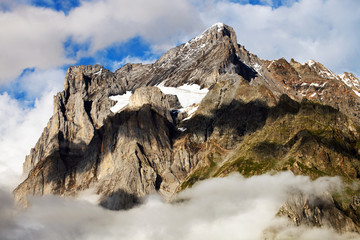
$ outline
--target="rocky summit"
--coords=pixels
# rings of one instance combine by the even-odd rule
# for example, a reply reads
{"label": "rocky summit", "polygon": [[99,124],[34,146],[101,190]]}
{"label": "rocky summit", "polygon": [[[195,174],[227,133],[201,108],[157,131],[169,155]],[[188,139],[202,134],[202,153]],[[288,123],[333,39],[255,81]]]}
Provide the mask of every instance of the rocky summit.
{"label": "rocky summit", "polygon": [[360,232],[360,82],[352,73],[337,75],[318,62],[311,60],[304,64],[291,60],[280,59],[270,61],[261,59],[238,44],[236,34],[232,28],[223,24],[215,24],[200,35],[183,44],[168,51],[153,64],[127,64],[113,73],[99,65],[91,66],[76,66],[68,68],[63,91],[54,96],[54,112],[38,141],[25,160],[23,168],[27,178],[13,191],[18,205],[27,206],[27,196],[54,194],[64,196],[77,196],[82,190],[93,189],[100,196],[99,205],[114,210],[127,209],[141,203],[142,198],[157,191],[164,199],[171,201],[179,191],[192,186],[196,182],[207,178],[226,176],[233,172],[238,172],[245,176],[259,175],[268,172],[290,171],[297,175],[306,175],[314,179],[323,176],[339,176],[344,180],[344,192],[326,193],[316,197],[298,192],[279,209],[279,215],[286,216],[297,225],[328,226],[339,232]]}

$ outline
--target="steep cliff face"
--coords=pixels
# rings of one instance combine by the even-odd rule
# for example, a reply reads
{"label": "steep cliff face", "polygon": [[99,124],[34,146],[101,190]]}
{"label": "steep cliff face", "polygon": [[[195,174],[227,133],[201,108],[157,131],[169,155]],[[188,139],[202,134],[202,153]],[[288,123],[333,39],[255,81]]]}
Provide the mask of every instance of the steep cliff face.
{"label": "steep cliff face", "polygon": [[[319,63],[313,61],[303,64],[283,59],[271,61],[262,60],[238,44],[235,33],[231,27],[221,24],[216,24],[197,37],[169,51],[153,64],[128,64],[113,73],[98,65],[70,67],[65,79],[64,90],[54,97],[54,113],[39,140],[24,163],[24,172],[29,177],[14,190],[16,201],[23,205],[27,205],[27,195],[57,194],[64,196],[75,196],[81,191],[91,188],[100,196],[99,204],[110,209],[127,209],[140,202],[143,197],[156,191],[169,201],[178,191],[191,186],[197,181],[211,177],[225,176],[235,171],[247,176],[273,171],[289,170],[296,174],[304,174],[313,177],[341,175],[348,183],[358,183],[360,174],[359,81],[351,74],[336,75]],[[323,198],[329,207],[321,209],[320,201],[310,202],[300,193],[299,197],[289,200],[279,212],[290,217],[297,224],[303,223],[320,226],[323,222],[339,231],[357,231],[360,224],[359,206],[341,198],[330,195]],[[124,95],[133,92],[127,104],[115,111],[110,111],[116,102],[108,98],[115,95]],[[346,199],[356,197],[358,189],[353,190]],[[305,208],[310,209],[307,215],[299,215]],[[347,220],[340,224],[342,218]]]}
{"label": "steep cliff face", "polygon": [[100,128],[103,124],[104,119],[111,113],[110,108],[113,104],[113,101],[109,99],[109,95],[120,94],[125,92],[123,87],[116,79],[115,75],[111,72],[98,65],[85,67],[84,66],[76,67],[70,67],[67,72],[64,85],[64,90],[54,97],[54,113],[36,145],[31,151],[30,155],[26,157],[23,170],[26,175],[40,160],[45,158],[55,151],[66,151],[71,148],[71,154],[75,157],[81,153],[91,140],[94,134],[94,130]]}

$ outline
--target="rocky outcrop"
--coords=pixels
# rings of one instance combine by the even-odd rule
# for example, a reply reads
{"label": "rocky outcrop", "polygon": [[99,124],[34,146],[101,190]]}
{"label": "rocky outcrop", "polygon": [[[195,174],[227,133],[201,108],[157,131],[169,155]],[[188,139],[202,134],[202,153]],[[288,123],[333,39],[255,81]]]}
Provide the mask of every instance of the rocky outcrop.
{"label": "rocky outcrop", "polygon": [[39,161],[50,155],[55,151],[67,151],[67,149],[72,149],[72,154],[79,155],[90,142],[94,134],[94,130],[100,128],[103,124],[104,119],[111,114],[110,108],[114,103],[108,97],[112,95],[124,93],[124,88],[117,82],[114,74],[99,65],[85,67],[83,66],[69,68],[65,77],[64,90],[54,97],[54,113],[36,145],[31,151],[30,155],[27,156],[23,168],[24,174],[28,174]]}
{"label": "rocky outcrop", "polygon": [[339,233],[352,232],[359,232],[359,227],[354,223],[352,219],[347,216],[341,211],[337,208],[335,203],[330,193],[326,192],[319,196],[315,196],[301,193],[295,194],[280,208],[278,215],[288,217],[292,222],[298,226],[300,225],[304,225],[320,227],[326,227],[336,229]]}
{"label": "rocky outcrop", "polygon": [[[92,187],[97,188],[97,193],[101,195],[101,205],[111,209],[120,209],[130,207],[142,197],[152,192],[158,191],[165,196],[174,191],[172,186],[177,185],[179,181],[171,169],[174,159],[171,152],[172,144],[172,135],[177,133],[166,115],[161,115],[156,110],[159,106],[144,102],[143,106],[138,103],[145,98],[138,97],[144,89],[138,89],[135,93],[129,108],[114,116],[108,116],[101,128],[94,131],[92,138],[82,150],[70,145],[65,153],[61,149],[39,162],[35,168],[31,171],[27,180],[16,189],[17,200],[24,203],[29,190],[35,195],[49,194],[74,195],[79,191]],[[156,88],[150,87],[148,93],[155,91],[151,99],[163,99],[157,103],[169,106],[164,95]]]}
{"label": "rocky outcrop", "polygon": [[268,61],[266,63],[267,67],[266,67],[273,77],[275,79],[289,89],[294,90],[291,98],[296,99],[294,95],[301,98],[305,98],[309,100],[318,102],[322,104],[332,106],[348,116],[359,125],[360,123],[360,117],[358,113],[360,109],[360,100],[357,87],[357,79],[345,74],[338,76],[326,68],[321,64],[312,60],[305,64],[301,64],[292,59],[289,63],[284,59],[278,59],[280,60]]}
{"label": "rocky outcrop", "polygon": [[[98,65],[70,67],[65,78],[64,89],[54,97],[54,114],[24,164],[24,172],[29,177],[13,191],[18,204],[27,205],[27,195],[38,195],[55,194],[65,196],[75,196],[82,190],[93,188],[100,197],[99,204],[110,209],[127,209],[140,202],[143,197],[157,191],[166,199],[171,199],[176,192],[191,186],[197,181],[211,177],[225,176],[235,171],[247,176],[273,171],[289,170],[296,174],[304,174],[313,177],[340,175],[349,182],[358,182],[360,174],[360,142],[358,81],[352,74],[336,75],[319,63],[312,61],[302,64],[292,60],[288,62],[284,59],[270,61],[262,60],[237,43],[235,32],[231,27],[221,24],[216,24],[194,39],[170,50],[153,64],[128,64],[113,73]],[[340,207],[340,202],[327,195],[319,199],[299,195],[287,203],[280,212],[300,224],[304,223],[317,226],[330,226],[339,231],[357,231],[359,214],[354,202]],[[200,103],[191,105],[191,114],[181,106],[178,96],[163,93],[158,87],[178,87],[184,85],[196,84],[210,90]],[[115,103],[109,96],[123,94],[127,91],[133,92],[128,105],[115,113],[109,110]],[[351,193],[351,198],[358,195]]]}
{"label": "rocky outcrop", "polygon": [[130,97],[130,101],[129,108],[134,109],[138,109],[145,105],[151,105],[154,110],[159,114],[165,118],[170,122],[174,121],[173,120],[170,113],[171,105],[176,107],[181,108],[181,106],[176,96],[177,95],[167,95],[163,94],[159,88],[155,87],[142,87],[135,90],[134,94]]}

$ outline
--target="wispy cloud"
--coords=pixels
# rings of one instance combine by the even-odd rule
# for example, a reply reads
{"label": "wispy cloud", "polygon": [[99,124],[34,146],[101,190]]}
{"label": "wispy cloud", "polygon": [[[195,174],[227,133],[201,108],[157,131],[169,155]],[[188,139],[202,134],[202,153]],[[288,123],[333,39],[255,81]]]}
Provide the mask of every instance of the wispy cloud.
{"label": "wispy cloud", "polygon": [[10,11],[0,11],[0,24],[3,34],[0,40],[0,70],[1,74],[0,84],[11,80],[19,75],[26,68],[46,69],[74,63],[79,59],[68,57],[64,44],[70,38],[78,44],[89,44],[88,49],[80,55],[84,56],[96,54],[97,51],[116,43],[123,42],[135,37],[140,36],[150,43],[154,49],[163,51],[170,43],[175,44],[180,35],[192,33],[200,23],[198,15],[193,7],[187,1],[177,0],[172,1],[160,0],[151,1],[139,0],[131,1],[101,0],[97,1],[82,1],[80,6],[71,10],[68,15],[48,8],[43,8],[26,5],[14,5]]}

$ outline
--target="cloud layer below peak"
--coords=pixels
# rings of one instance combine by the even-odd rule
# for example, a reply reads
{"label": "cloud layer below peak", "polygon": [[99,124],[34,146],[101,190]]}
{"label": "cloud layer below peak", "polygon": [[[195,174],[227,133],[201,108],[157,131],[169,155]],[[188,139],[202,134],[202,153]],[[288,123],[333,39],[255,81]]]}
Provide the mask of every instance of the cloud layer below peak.
{"label": "cloud layer below peak", "polygon": [[172,204],[162,201],[158,195],[152,195],[145,200],[144,204],[130,210],[116,212],[106,210],[84,201],[58,198],[53,196],[33,199],[31,207],[14,215],[11,211],[11,201],[6,192],[0,191],[1,204],[0,209],[5,213],[0,216],[0,239],[88,239],[129,239],[140,240],[183,239],[187,240],[198,239],[264,239],[264,236],[274,239],[355,239],[356,235],[350,234],[340,235],[329,229],[325,228],[296,227],[286,219],[275,217],[279,208],[294,191],[319,194],[341,184],[337,178],[321,178],[315,181],[303,176],[295,176],[287,172],[272,176],[266,175],[244,178],[237,174],[224,178],[206,180],[183,192],[178,197],[183,200]]}

